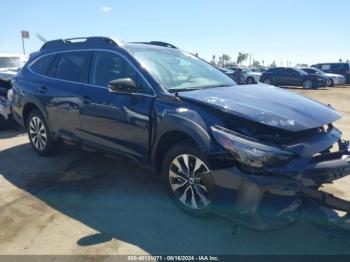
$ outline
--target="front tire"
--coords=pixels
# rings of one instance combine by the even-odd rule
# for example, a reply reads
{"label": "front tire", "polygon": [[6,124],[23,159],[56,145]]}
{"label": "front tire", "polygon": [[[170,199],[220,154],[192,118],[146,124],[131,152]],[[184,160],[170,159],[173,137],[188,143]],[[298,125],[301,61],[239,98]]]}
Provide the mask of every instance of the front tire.
{"label": "front tire", "polygon": [[30,142],[34,151],[40,155],[44,156],[48,156],[53,154],[56,148],[56,141],[54,141],[45,119],[41,112],[37,110],[33,110],[29,115],[27,122],[27,131]]}
{"label": "front tire", "polygon": [[248,85],[252,85],[255,84],[255,81],[253,77],[248,77],[246,80],[246,84]]}
{"label": "front tire", "polygon": [[330,84],[327,86],[331,87],[334,87],[334,83],[333,79],[328,80],[330,81]]}
{"label": "front tire", "polygon": [[162,180],[168,195],[179,208],[190,215],[203,217],[209,215],[209,211],[212,204],[211,195],[211,185],[205,177],[210,171],[208,162],[194,144],[189,141],[185,141],[180,143],[169,150],[165,156],[162,165]]}
{"label": "front tire", "polygon": [[273,85],[272,80],[269,78],[265,78],[267,79],[264,79],[263,83],[269,85]]}

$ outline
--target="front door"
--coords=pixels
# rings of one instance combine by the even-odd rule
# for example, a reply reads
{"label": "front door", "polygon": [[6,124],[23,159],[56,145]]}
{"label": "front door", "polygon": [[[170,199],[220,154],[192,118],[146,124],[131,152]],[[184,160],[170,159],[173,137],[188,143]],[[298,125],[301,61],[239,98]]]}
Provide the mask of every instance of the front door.
{"label": "front door", "polygon": [[[82,93],[84,103],[80,118],[84,141],[109,149],[129,155],[133,157],[144,159],[148,158],[150,140],[150,113],[152,104],[154,100],[154,92],[144,79],[132,64],[127,61],[123,56],[114,52],[104,51],[95,51],[93,55],[90,67],[89,81],[89,85],[85,86]],[[136,84],[139,91],[135,94],[110,92],[108,85],[109,82],[121,78],[131,78]]]}

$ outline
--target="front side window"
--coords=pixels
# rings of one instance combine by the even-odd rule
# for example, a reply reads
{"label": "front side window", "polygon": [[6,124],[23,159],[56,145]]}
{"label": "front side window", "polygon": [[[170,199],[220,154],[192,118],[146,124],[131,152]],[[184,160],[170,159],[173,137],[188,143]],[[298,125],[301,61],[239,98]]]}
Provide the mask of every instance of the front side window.
{"label": "front side window", "polygon": [[89,56],[89,52],[69,52],[67,53],[62,53],[60,56],[56,66],[55,67],[54,72],[53,74],[55,78],[76,82],[84,82],[84,75],[85,69],[87,65]]}
{"label": "front side window", "polygon": [[331,67],[331,69],[335,71],[339,71],[343,69],[344,68],[344,64],[332,64]]}
{"label": "front side window", "polygon": [[89,81],[90,84],[103,87],[108,87],[108,83],[113,80],[124,78],[131,78],[135,83],[140,93],[144,93],[151,94],[152,90],[148,86],[136,70],[122,57],[115,53],[99,51],[100,52],[94,52],[93,58],[92,60]]}
{"label": "front side window", "polygon": [[178,49],[128,46],[128,50],[153,77],[159,84],[161,86],[170,92],[195,90],[200,89],[223,86],[232,86],[237,84],[233,80],[217,69],[200,59],[190,54],[177,50]]}

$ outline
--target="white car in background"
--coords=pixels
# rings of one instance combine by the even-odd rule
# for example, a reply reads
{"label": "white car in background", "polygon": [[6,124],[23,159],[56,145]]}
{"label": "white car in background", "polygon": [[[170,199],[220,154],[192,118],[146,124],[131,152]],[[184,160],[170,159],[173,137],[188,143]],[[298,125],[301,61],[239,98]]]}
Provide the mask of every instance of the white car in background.
{"label": "white car in background", "polygon": [[6,81],[10,81],[11,78],[16,75],[18,71],[22,68],[26,61],[26,57],[22,55],[12,54],[0,54],[0,79]]}
{"label": "white car in background", "polygon": [[23,66],[25,63],[27,58],[25,56],[14,54],[0,54],[0,129],[5,128],[8,124],[8,120],[11,114],[11,105],[13,94],[12,86],[11,84],[11,80]]}
{"label": "white car in background", "polygon": [[262,74],[261,72],[255,72],[248,68],[241,67],[229,67],[228,69],[234,70],[235,71],[239,68],[242,70],[243,75],[245,79],[246,84],[256,84],[260,82],[260,78]]}
{"label": "white car in background", "polygon": [[341,85],[346,84],[346,79],[344,76],[336,74],[329,73],[325,73],[325,72],[319,69],[311,67],[312,68],[299,68],[309,74],[316,74],[324,76],[328,78],[328,86]]}

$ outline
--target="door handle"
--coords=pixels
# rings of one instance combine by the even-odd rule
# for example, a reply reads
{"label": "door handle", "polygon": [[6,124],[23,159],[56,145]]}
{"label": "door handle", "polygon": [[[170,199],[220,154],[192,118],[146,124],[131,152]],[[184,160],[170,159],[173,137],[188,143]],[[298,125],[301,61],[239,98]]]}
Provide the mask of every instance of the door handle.
{"label": "door handle", "polygon": [[84,96],[82,99],[84,104],[91,104],[92,101],[90,97],[88,96]]}
{"label": "door handle", "polygon": [[43,86],[38,89],[39,93],[43,94],[47,92],[49,90],[45,87]]}

